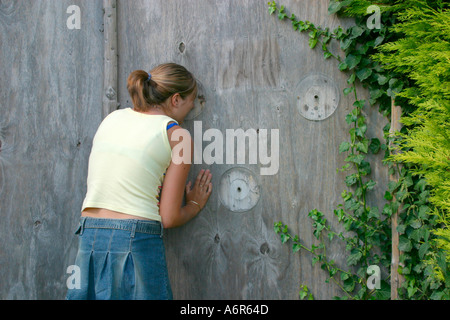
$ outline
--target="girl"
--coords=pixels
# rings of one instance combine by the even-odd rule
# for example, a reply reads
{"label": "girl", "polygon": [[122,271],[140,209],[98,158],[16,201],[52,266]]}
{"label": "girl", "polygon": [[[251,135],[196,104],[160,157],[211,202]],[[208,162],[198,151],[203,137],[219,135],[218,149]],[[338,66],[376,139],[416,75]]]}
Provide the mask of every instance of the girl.
{"label": "girl", "polygon": [[[193,150],[193,142],[187,131],[179,126],[192,108],[197,94],[197,83],[192,74],[179,64],[167,63],[156,67],[148,73],[140,70],[132,72],[128,79],[127,87],[133,103],[133,109],[124,109],[113,112],[101,123],[95,136],[89,160],[86,197],[83,203],[80,225],[76,233],[79,237],[79,248],[75,264],[80,268],[80,288],[69,289],[66,299],[173,299],[165,259],[165,252],[162,238],[163,228],[171,228],[183,225],[196,216],[205,205],[212,191],[211,174],[208,170],[201,170],[194,184],[186,183],[191,161],[173,161],[171,150],[179,144],[177,150]],[[186,205],[182,206],[184,192],[186,197]]]}

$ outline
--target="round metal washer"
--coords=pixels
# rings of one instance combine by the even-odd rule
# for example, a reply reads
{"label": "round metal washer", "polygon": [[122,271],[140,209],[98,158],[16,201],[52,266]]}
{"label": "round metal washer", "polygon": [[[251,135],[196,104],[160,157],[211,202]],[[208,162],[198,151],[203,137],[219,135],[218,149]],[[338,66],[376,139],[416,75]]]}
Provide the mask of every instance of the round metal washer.
{"label": "round metal washer", "polygon": [[241,167],[237,167],[228,170],[221,177],[219,188],[219,198],[222,204],[231,211],[236,212],[243,212],[248,211],[255,207],[260,197],[260,186],[253,173],[248,169]]}
{"label": "round metal washer", "polygon": [[297,87],[296,93],[297,99],[297,107],[300,114],[305,118],[309,120],[316,121],[324,120],[332,115],[338,107],[340,96],[339,91],[333,80],[327,76],[322,74],[311,74],[302,80]]}

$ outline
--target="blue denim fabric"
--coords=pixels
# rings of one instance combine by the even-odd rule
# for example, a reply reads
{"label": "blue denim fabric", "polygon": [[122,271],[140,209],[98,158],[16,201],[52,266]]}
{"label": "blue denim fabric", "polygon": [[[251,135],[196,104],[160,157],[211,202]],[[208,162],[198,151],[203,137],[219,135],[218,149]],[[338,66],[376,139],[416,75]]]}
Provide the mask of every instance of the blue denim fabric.
{"label": "blue denim fabric", "polygon": [[82,217],[77,232],[79,239],[79,248],[75,263],[80,269],[81,283],[81,289],[68,289],[66,299],[71,300],[169,300],[173,299],[168,275],[162,233],[163,229],[161,223],[156,221],[137,220],[101,219]]}

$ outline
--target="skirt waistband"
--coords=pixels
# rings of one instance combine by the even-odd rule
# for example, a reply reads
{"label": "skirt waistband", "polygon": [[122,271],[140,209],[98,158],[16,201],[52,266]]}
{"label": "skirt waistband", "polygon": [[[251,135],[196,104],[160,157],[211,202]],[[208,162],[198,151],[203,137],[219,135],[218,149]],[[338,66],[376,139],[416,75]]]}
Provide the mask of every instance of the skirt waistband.
{"label": "skirt waistband", "polygon": [[81,217],[80,221],[80,225],[77,231],[80,235],[83,234],[84,229],[90,228],[111,229],[131,231],[133,236],[135,232],[158,235],[163,236],[163,227],[160,221],[155,221],[148,220],[128,219],[109,219],[99,218],[85,217]]}

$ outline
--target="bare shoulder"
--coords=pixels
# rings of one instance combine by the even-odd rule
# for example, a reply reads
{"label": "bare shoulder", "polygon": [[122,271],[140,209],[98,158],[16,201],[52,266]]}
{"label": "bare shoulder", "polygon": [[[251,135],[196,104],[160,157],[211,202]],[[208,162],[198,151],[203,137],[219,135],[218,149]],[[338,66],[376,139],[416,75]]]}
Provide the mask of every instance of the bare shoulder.
{"label": "bare shoulder", "polygon": [[172,127],[167,131],[167,132],[170,144],[172,149],[178,144],[180,143],[192,145],[193,141],[190,132],[187,130],[177,125]]}

